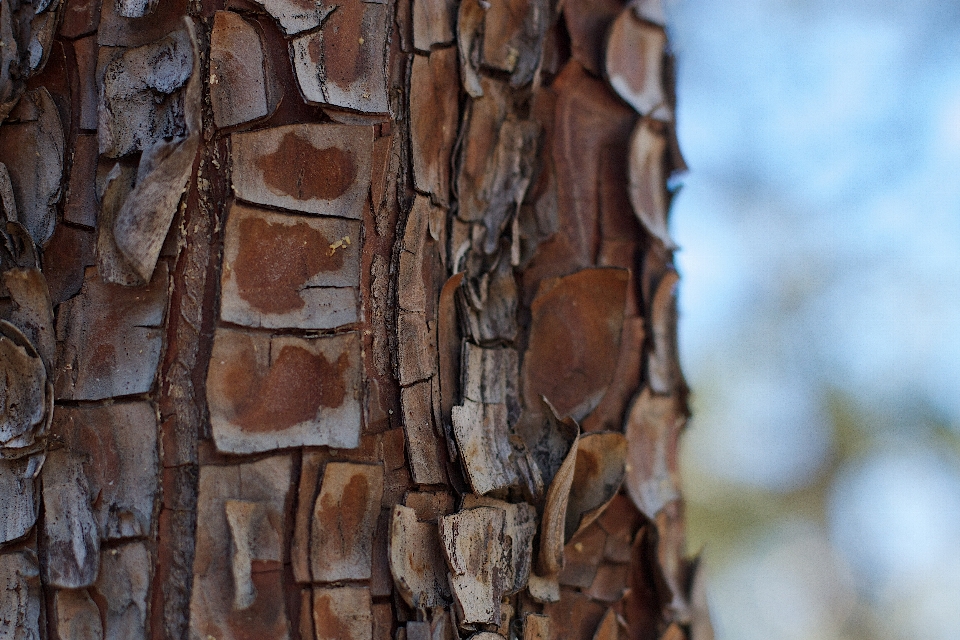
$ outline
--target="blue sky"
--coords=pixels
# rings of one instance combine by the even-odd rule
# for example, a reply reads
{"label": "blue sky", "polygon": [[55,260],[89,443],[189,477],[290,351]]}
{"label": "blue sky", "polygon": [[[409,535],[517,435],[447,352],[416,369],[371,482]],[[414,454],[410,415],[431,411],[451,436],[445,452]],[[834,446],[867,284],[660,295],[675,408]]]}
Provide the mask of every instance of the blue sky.
{"label": "blue sky", "polygon": [[[725,595],[715,595],[720,640],[751,638],[960,638],[960,579],[943,577],[960,573],[960,464],[924,427],[912,407],[920,406],[960,432],[960,3],[926,0],[667,0],[673,46],[679,59],[679,139],[690,168],[671,215],[673,233],[681,247],[681,352],[698,411],[685,441],[685,466],[698,469],[691,488],[709,497],[709,483],[780,493],[803,489],[836,456],[826,396],[838,389],[875,415],[869,453],[844,463],[832,478],[825,521],[781,520],[770,523],[768,546],[752,544],[715,576]],[[804,553],[823,558],[819,545],[835,558],[818,578],[804,574]],[[836,610],[817,600],[827,578],[850,602]],[[872,620],[869,633],[856,626],[863,607],[885,607],[887,622]],[[763,610],[775,594],[796,616],[781,612],[766,625]],[[782,566],[798,569],[791,587],[769,576],[790,574]]]}

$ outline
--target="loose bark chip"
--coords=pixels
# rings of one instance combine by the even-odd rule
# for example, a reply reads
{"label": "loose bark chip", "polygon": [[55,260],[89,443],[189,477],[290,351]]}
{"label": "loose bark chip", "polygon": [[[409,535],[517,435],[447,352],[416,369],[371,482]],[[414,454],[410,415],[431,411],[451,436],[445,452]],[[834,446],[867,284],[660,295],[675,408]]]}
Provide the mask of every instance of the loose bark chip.
{"label": "loose bark chip", "polygon": [[667,39],[665,31],[660,27],[641,20],[632,7],[626,7],[612,23],[607,40],[605,59],[605,70],[612,88],[640,114],[662,120],[671,120],[671,111],[666,99],[663,78],[663,70]]}
{"label": "loose bark chip", "polygon": [[162,262],[148,285],[140,287],[127,287],[104,283],[94,268],[87,269],[80,295],[61,304],[57,319],[58,360],[59,366],[55,384],[58,400],[94,400],[146,393],[152,388],[163,344],[162,329],[168,290],[168,271]]}
{"label": "loose bark chip", "polygon": [[398,592],[408,605],[419,610],[446,605],[450,599],[450,589],[447,577],[447,570],[441,551],[440,535],[437,524],[420,522],[414,510],[401,505],[395,505],[392,514],[389,549],[390,567]]}

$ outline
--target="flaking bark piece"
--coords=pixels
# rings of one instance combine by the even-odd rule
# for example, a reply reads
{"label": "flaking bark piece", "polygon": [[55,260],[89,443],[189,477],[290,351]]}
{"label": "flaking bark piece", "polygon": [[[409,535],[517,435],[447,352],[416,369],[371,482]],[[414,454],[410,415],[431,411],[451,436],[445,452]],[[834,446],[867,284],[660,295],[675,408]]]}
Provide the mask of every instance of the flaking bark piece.
{"label": "flaking bark piece", "polygon": [[40,453],[15,459],[0,459],[0,544],[20,539],[27,535],[36,522],[40,503],[37,479],[44,461],[44,455]]}
{"label": "flaking bark piece", "polygon": [[0,41],[4,42],[0,56],[0,121],[6,119],[11,110],[15,109],[25,87],[25,81],[42,71],[54,46],[54,38],[63,3],[59,1],[39,0],[35,2],[3,2],[0,8]]}
{"label": "flaking bark piece", "polygon": [[101,47],[137,47],[157,42],[175,30],[183,22],[183,16],[188,13],[187,0],[164,0],[157,2],[155,10],[146,16],[138,18],[126,18],[118,14],[117,0],[101,0],[99,8],[99,25],[97,29],[97,40]]}
{"label": "flaking bark piece", "polygon": [[319,27],[330,14],[336,9],[337,5],[314,0],[306,2],[299,0],[253,0],[265,9],[268,14],[277,21],[285,35],[290,36]]}
{"label": "flaking bark piece", "polygon": [[550,618],[546,615],[530,613],[523,616],[523,633],[522,640],[549,640],[550,636]]}
{"label": "flaking bark piece", "polygon": [[665,186],[665,156],[667,149],[667,141],[664,136],[656,132],[648,121],[639,121],[631,135],[628,162],[630,202],[637,217],[647,231],[661,242],[667,250],[672,250],[678,248],[669,234],[667,219],[668,211],[668,199]]}
{"label": "flaking bark piece", "polygon": [[386,63],[388,48],[389,21],[392,15],[388,5],[364,0],[341,0],[334,11],[327,17],[318,31],[291,40],[291,49],[297,80],[306,102],[341,107],[364,113],[387,113],[389,109]]}
{"label": "flaking bark piece", "polygon": [[99,610],[95,602],[91,598],[87,590],[57,590],[54,596],[54,605],[57,633],[57,640],[103,640],[103,629]]}
{"label": "flaking bark piece", "polygon": [[437,525],[419,521],[413,509],[395,504],[392,515],[389,543],[390,569],[399,594],[409,606],[419,609],[448,605],[450,598],[450,589],[447,577],[447,569],[440,551],[441,544]]}
{"label": "flaking bark piece", "polygon": [[168,271],[162,262],[148,285],[134,288],[104,283],[93,268],[87,269],[80,295],[60,304],[57,317],[58,367],[55,385],[57,398],[65,400],[94,400],[145,393],[152,388],[163,344],[162,328],[168,293]]}
{"label": "flaking bark piece", "polygon": [[664,87],[663,70],[667,40],[664,29],[641,20],[632,7],[625,7],[611,25],[606,47],[605,68],[610,84],[616,92],[640,114],[659,120],[668,121],[673,118]]}
{"label": "flaking bark piece", "polygon": [[497,489],[503,489],[517,485],[519,478],[507,420],[507,407],[505,403],[488,404],[465,399],[461,405],[452,408],[453,431],[468,479],[474,492],[481,495]]}
{"label": "flaking bark piece", "polygon": [[63,128],[57,108],[49,92],[42,86],[25,94],[0,130],[0,161],[7,166],[16,202],[17,219],[28,231],[36,244],[42,246],[48,242],[54,231],[56,223],[56,206],[62,194],[61,182],[63,173],[65,142]]}
{"label": "flaking bark piece", "polygon": [[80,291],[83,284],[86,267],[96,265],[95,246],[95,237],[93,232],[62,224],[58,224],[48,246],[44,249],[44,267],[43,272],[49,288],[52,304],[58,305],[73,297]]}
{"label": "flaking bark piece", "polygon": [[561,418],[570,416],[577,421],[594,409],[599,403],[611,381],[618,359],[629,272],[621,269],[585,269],[572,275],[543,282],[531,306],[531,325],[529,342],[523,365],[524,397],[531,401],[542,396],[552,404]]}
{"label": "flaking bark piece", "polygon": [[[158,58],[148,58],[139,64],[155,65],[149,72],[147,87],[155,91],[165,92],[176,84],[184,74],[183,65],[188,64],[186,86],[182,96],[185,130],[184,134],[177,133],[173,140],[159,139],[144,146],[139,166],[136,185],[116,215],[113,225],[114,239],[119,250],[143,281],[149,281],[155,269],[161,250],[179,203],[192,173],[201,133],[200,105],[202,81],[200,77],[200,55],[192,20],[184,17],[185,29],[170,36],[177,43],[171,54],[176,58],[170,69],[163,69],[167,54],[154,53]],[[181,61],[184,46],[189,56],[186,63]],[[131,65],[126,71],[137,70],[137,66]],[[179,44],[185,37],[187,44]]]}
{"label": "flaking bark piece", "polygon": [[314,505],[310,541],[311,573],[315,582],[332,582],[342,580],[365,580],[371,577],[373,535],[379,515],[384,482],[382,466],[335,462],[326,464],[320,492]]}
{"label": "flaking bark piece", "polygon": [[16,201],[10,176],[9,171],[5,164],[0,163],[0,205],[1,203],[5,222],[17,222],[18,220]]}
{"label": "flaking bark piece", "polygon": [[634,316],[625,318],[621,337],[620,352],[613,378],[599,405],[584,419],[582,426],[585,431],[622,430],[623,426],[623,417],[640,384],[644,358],[644,343],[645,339],[644,318]]}
{"label": "flaking bark piece", "polygon": [[210,92],[215,124],[221,129],[267,117],[277,107],[269,87],[266,72],[266,61],[263,39],[254,26],[239,15],[230,11],[217,11],[214,17],[210,48]]}
{"label": "flaking bark piece", "polygon": [[505,576],[506,596],[518,592],[527,586],[533,563],[533,543],[537,528],[537,515],[534,507],[526,503],[509,503],[493,498],[468,494],[464,496],[463,509],[467,510],[479,507],[489,507],[501,509],[505,514],[503,535],[504,543],[510,554],[510,562],[501,567]]}
{"label": "flaking bark piece", "polygon": [[515,87],[527,85],[533,80],[534,74],[540,63],[543,41],[551,16],[551,4],[543,0],[499,0],[491,3],[484,16],[483,40],[481,50],[484,65],[510,74],[510,84]]}
{"label": "flaking bark piece", "polygon": [[214,440],[219,451],[233,453],[253,453],[287,447],[324,445],[341,448],[358,447],[361,424],[360,341],[355,333],[315,338],[266,335],[222,328],[216,331],[207,380],[207,397]]}
{"label": "flaking bark piece", "polygon": [[565,524],[571,487],[574,479],[579,442],[579,428],[577,428],[577,435],[559,468],[549,484],[541,516],[540,545],[538,560],[538,575],[554,580],[563,567],[565,536]]}
{"label": "flaking bark piece", "polygon": [[3,614],[0,618],[0,637],[16,640],[40,640],[41,588],[40,573],[36,558],[32,552],[20,551],[0,554],[0,610]]}
{"label": "flaking bark piece", "polygon": [[342,587],[313,588],[313,618],[316,640],[372,640],[373,626],[372,603],[369,589],[365,587],[346,586]]}
{"label": "flaking bark piece", "polygon": [[398,348],[397,346],[398,378],[401,385],[405,386],[431,378],[437,372],[437,354],[434,333],[428,324],[424,312],[409,312],[401,311],[398,315],[397,326]]}
{"label": "flaking bark piece", "polygon": [[513,342],[519,330],[517,320],[518,294],[517,285],[507,252],[501,252],[495,264],[487,271],[473,278],[466,278],[457,291],[457,302],[462,333],[480,345],[501,342]]}
{"label": "flaking bark piece", "polygon": [[441,415],[447,430],[452,423],[452,409],[460,395],[459,387],[460,365],[459,359],[462,340],[458,329],[456,300],[458,291],[465,274],[461,272],[450,277],[441,289],[438,306],[438,364],[441,393]]}
{"label": "flaking bark piece", "polygon": [[596,575],[587,592],[594,599],[602,602],[613,603],[620,601],[626,592],[629,575],[629,565],[619,564],[601,563],[597,570]]}
{"label": "flaking bark piece", "polygon": [[603,559],[605,543],[608,537],[604,530],[598,526],[588,526],[565,545],[564,552],[564,565],[558,577],[560,584],[587,590],[595,579]]}
{"label": "flaking bark piece", "polygon": [[518,411],[516,382],[518,377],[518,357],[515,349],[507,347],[491,348],[479,347],[468,341],[463,341],[461,356],[462,395],[465,399],[490,404],[504,403]]}
{"label": "flaking bark piece", "polygon": [[623,636],[621,627],[623,627],[615,610],[610,607],[604,615],[597,630],[593,636],[593,640],[620,640]]}
{"label": "flaking bark piece", "polygon": [[677,291],[679,276],[675,270],[669,269],[658,282],[650,306],[649,315],[652,332],[653,349],[648,353],[647,371],[650,388],[655,394],[672,394],[685,384],[680,370],[677,337]]}
{"label": "flaking bark piece", "polygon": [[258,461],[219,467],[203,466],[200,470],[197,513],[197,534],[190,613],[191,637],[205,638],[211,636],[224,640],[242,640],[246,638],[274,638],[281,640],[289,637],[290,629],[286,611],[283,564],[284,560],[285,518],[291,481],[291,460],[289,456],[272,456]]}
{"label": "flaking bark piece", "polygon": [[551,632],[550,640],[591,640],[602,619],[608,607],[591,599],[588,595],[572,589],[562,588],[558,602],[544,605],[543,612],[551,618],[550,628]]}
{"label": "flaking bark piece", "polygon": [[146,544],[141,541],[136,541],[106,550],[102,553],[99,573],[95,588],[99,600],[104,603],[103,619],[104,623],[104,640],[145,640],[150,597],[150,587],[153,571],[154,563]]}
{"label": "flaking bark piece", "polygon": [[[459,99],[456,48],[446,48],[431,52],[429,56],[414,55],[410,84],[410,139],[414,181],[417,189],[431,194],[435,201],[445,206],[450,203],[450,188],[451,156],[458,130],[459,112]],[[421,1],[414,2],[414,12]],[[425,0],[435,3],[447,0]]]}
{"label": "flaking bark piece", "polygon": [[117,245],[114,230],[114,225],[117,215],[132,192],[136,182],[136,169],[130,165],[117,163],[111,168],[104,181],[97,227],[97,243],[96,247],[98,272],[104,282],[127,286],[139,286],[145,284],[144,280],[127,259]]}
{"label": "flaking bark piece", "polygon": [[608,534],[604,550],[604,558],[612,563],[628,564],[631,560],[632,548],[636,533],[640,527],[642,516],[625,492],[621,492],[613,499],[600,517],[597,522]]}
{"label": "flaking bark piece", "polygon": [[[106,64],[101,80],[98,131],[100,153],[110,158],[117,158],[139,151],[145,151],[167,139],[186,136],[189,125],[185,120],[191,107],[187,96],[182,96],[180,91],[191,77],[195,65],[190,34],[187,29],[179,29],[155,42],[126,50]],[[109,50],[101,49],[101,56],[110,55]],[[193,99],[198,100],[199,87]]]}
{"label": "flaking bark piece", "polygon": [[7,320],[22,331],[24,335],[36,349],[49,375],[53,372],[56,344],[52,303],[46,281],[40,270],[36,268],[25,268],[21,269],[9,269],[0,274],[0,279],[10,298],[9,306],[2,315]]}
{"label": "flaking bark piece", "polygon": [[655,24],[663,26],[666,22],[666,14],[664,8],[664,0],[631,0],[630,6],[639,18]]}
{"label": "flaking bark piece", "polygon": [[59,30],[59,35],[64,38],[73,39],[96,32],[98,23],[100,19],[100,0],[64,0],[65,7],[63,20]]}
{"label": "flaking bark piece", "polygon": [[416,512],[418,520],[425,522],[436,522],[440,517],[448,515],[454,512],[454,500],[451,494],[444,492],[408,492],[404,498],[404,505],[412,509]]}
{"label": "flaking bark piece", "polygon": [[406,448],[412,477],[417,484],[444,484],[447,480],[443,460],[441,437],[434,422],[432,381],[425,380],[401,389],[401,401]]}
{"label": "flaking bark piece", "polygon": [[603,69],[606,37],[611,24],[624,9],[625,3],[621,0],[563,0],[560,6],[569,35],[572,57],[596,76],[601,76]]}
{"label": "flaking bark piece", "polygon": [[[113,0],[116,4],[116,12],[120,17],[129,18],[141,18],[146,16],[153,12],[160,0]],[[112,0],[104,0],[108,2]]]}
{"label": "flaking bark piece", "polygon": [[479,37],[484,20],[487,3],[482,3],[478,0],[462,0],[459,6],[456,25],[457,29],[457,45],[460,59],[461,79],[465,91],[472,98],[478,98],[484,95],[486,90],[477,71],[479,65],[480,49],[482,43]]}
{"label": "flaking bark piece", "polygon": [[234,203],[230,208],[225,229],[223,269],[221,279],[221,319],[244,326],[272,328],[329,329],[358,321],[358,289],[360,281],[360,223],[352,220],[285,215]]}
{"label": "flaking bark piece", "polygon": [[295,581],[300,584],[307,584],[312,582],[310,566],[310,538],[314,507],[324,466],[330,457],[323,450],[305,450],[302,455],[298,486],[293,539],[291,545],[291,563]]}
{"label": "flaking bark piece", "polygon": [[22,33],[20,20],[14,8],[12,0],[3,0],[0,4],[0,37],[6,45],[0,49],[0,122],[2,122],[16,105],[24,90],[25,84],[20,72],[22,54],[18,36]]}
{"label": "flaking bark piece", "polygon": [[32,452],[35,441],[43,435],[44,428],[48,421],[48,414],[52,409],[47,374],[40,355],[30,340],[15,326],[5,320],[0,320],[0,371],[5,383],[0,390],[0,457],[11,458]]}
{"label": "flaking bark piece", "polygon": [[[98,498],[94,501],[93,512],[103,540],[148,537],[154,529],[154,508],[159,492],[158,424],[155,410],[148,401],[90,406],[60,407],[55,411],[52,429],[55,439],[81,460],[85,479],[90,488],[90,494]],[[50,462],[57,463],[56,456]]]}
{"label": "flaking bark piece", "polygon": [[623,434],[616,432],[600,432],[581,436],[576,460],[574,478],[569,499],[565,529],[566,540],[570,540],[578,532],[583,530],[599,517],[619,491],[625,477],[628,443]]}
{"label": "flaking bark piece", "polygon": [[368,126],[297,124],[233,134],[231,138],[233,162],[232,183],[237,197],[248,202],[284,208],[305,213],[361,219],[370,187],[373,128]]}
{"label": "flaking bark piece", "polygon": [[540,129],[539,124],[532,120],[521,119],[508,111],[510,97],[508,84],[484,77],[482,81],[484,96],[470,102],[465,139],[456,186],[459,199],[458,217],[464,221],[482,222],[487,231],[481,248],[487,254],[493,254],[499,245],[501,235],[509,221],[519,208],[532,178]]}
{"label": "flaking bark piece", "polygon": [[64,210],[64,219],[69,222],[91,228],[95,227],[99,208],[95,188],[96,172],[98,156],[98,146],[96,134],[79,134],[76,140],[69,183]]}
{"label": "flaking bark piece", "polygon": [[[85,130],[96,130],[98,122],[98,110],[99,100],[97,82],[98,47],[96,36],[93,35],[73,41],[73,48],[76,61],[79,86],[79,96],[74,98],[79,104],[79,128]],[[94,160],[92,168],[96,166],[96,160]],[[93,139],[96,140],[96,136],[92,135]],[[71,175],[71,188],[72,186],[72,173]]]}
{"label": "flaking bark piece", "polygon": [[[446,216],[446,210],[432,205],[428,197],[417,194],[406,217],[399,256],[399,267],[397,287],[397,298],[401,313],[406,312],[418,313],[422,318],[420,322],[426,322],[425,313],[435,305],[427,302],[427,289],[432,286],[431,279],[425,275],[425,263],[429,263],[433,256],[427,245],[430,240],[430,220],[438,216]],[[401,349],[407,346],[401,337]],[[431,242],[430,249],[435,247]],[[401,385],[407,383],[401,380]]]}
{"label": "flaking bark piece", "polygon": [[680,497],[679,482],[679,473],[676,465],[679,435],[685,423],[685,418],[678,410],[676,397],[655,395],[648,389],[644,389],[633,402],[626,421],[629,468],[626,481],[628,492],[633,502],[648,518],[653,519],[665,505]]}
{"label": "flaking bark piece", "polygon": [[[412,9],[413,17],[413,40],[415,49],[422,51],[430,51],[434,45],[443,45],[452,43],[454,39],[454,25],[458,4],[455,0],[414,0]],[[454,54],[453,61],[456,65],[456,55]],[[413,90],[411,91],[411,100],[414,96]],[[415,113],[415,109],[411,109],[411,113]]]}
{"label": "flaking bark piece", "polygon": [[501,601],[512,585],[508,580],[505,569],[511,560],[509,550],[506,546],[504,536],[506,514],[503,509],[481,506],[441,518],[439,524],[440,536],[450,573],[450,580],[462,626],[485,624],[499,626],[501,622]]}
{"label": "flaking bark piece", "polygon": [[92,494],[83,468],[81,456],[66,449],[56,449],[49,452],[42,472],[44,513],[42,544],[45,550],[44,568],[44,583],[59,588],[78,588],[91,586],[97,578],[100,561],[100,536],[92,505],[96,496]]}

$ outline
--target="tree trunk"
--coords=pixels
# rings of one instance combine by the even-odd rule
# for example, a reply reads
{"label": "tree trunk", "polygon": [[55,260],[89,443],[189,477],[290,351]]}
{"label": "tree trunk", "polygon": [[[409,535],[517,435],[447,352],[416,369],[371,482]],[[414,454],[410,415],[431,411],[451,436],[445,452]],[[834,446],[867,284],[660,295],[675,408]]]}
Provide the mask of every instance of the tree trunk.
{"label": "tree trunk", "polygon": [[7,221],[0,253],[0,362],[4,376],[0,449],[0,638],[204,640],[306,638],[383,639],[711,638],[697,562],[686,559],[675,447],[686,416],[686,389],[677,363],[674,246],[667,232],[668,176],[682,169],[674,131],[673,78],[659,0],[593,0],[555,5],[544,0],[344,0],[338,4],[277,0],[1,0],[0,19],[0,194]]}

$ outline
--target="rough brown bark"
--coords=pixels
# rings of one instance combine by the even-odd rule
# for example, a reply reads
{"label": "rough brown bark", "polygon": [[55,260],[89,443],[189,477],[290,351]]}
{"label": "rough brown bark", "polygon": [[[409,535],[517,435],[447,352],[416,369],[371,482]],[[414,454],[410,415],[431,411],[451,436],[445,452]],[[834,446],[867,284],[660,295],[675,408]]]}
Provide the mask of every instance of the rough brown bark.
{"label": "rough brown bark", "polygon": [[6,219],[0,265],[0,638],[172,640],[245,639],[710,639],[698,564],[686,558],[675,448],[686,417],[686,388],[677,362],[674,245],[667,230],[668,176],[683,169],[674,134],[671,61],[659,1],[433,0],[342,0],[338,5],[292,0],[0,0],[0,198]]}

